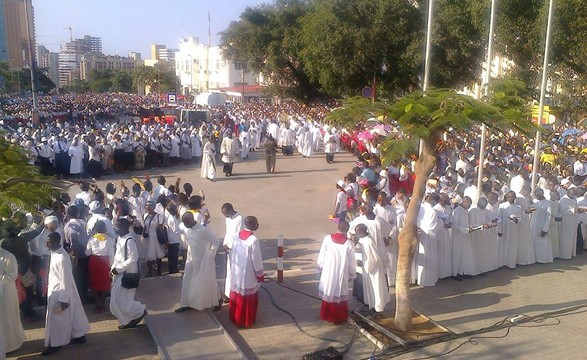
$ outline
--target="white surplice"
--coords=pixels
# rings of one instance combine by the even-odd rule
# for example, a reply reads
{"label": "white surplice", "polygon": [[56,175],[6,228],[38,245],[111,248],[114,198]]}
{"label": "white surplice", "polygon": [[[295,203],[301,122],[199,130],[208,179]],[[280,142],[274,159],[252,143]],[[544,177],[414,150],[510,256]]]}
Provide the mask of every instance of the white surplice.
{"label": "white surplice", "polygon": [[[475,230],[470,233],[471,242],[473,251],[474,265],[474,275],[480,274],[485,271],[483,269],[488,267],[488,257],[486,256],[485,237],[485,231],[482,227],[480,230]],[[473,228],[479,228],[486,224],[487,215],[485,209],[476,207],[469,209],[469,225]]]}
{"label": "white surplice", "polygon": [[454,209],[452,219],[452,236],[453,240],[452,257],[452,273],[454,276],[459,275],[475,275],[475,268],[473,251],[471,239],[469,232],[469,217],[468,210],[459,205],[458,207]]}
{"label": "white surplice", "polygon": [[349,281],[356,277],[356,272],[354,246],[350,240],[342,244],[335,243],[332,239],[331,234],[324,237],[317,260],[317,266],[321,271],[319,285],[319,295],[324,301],[332,303],[338,303],[348,301],[349,287]]}
{"label": "white surplice", "polygon": [[382,264],[382,258],[375,242],[371,236],[368,235],[358,240],[362,257],[362,263],[363,299],[364,303],[368,305],[370,309],[374,309],[378,312],[384,311],[386,304],[391,300],[385,278],[386,269]]}
{"label": "white surplice", "polygon": [[502,221],[500,223],[498,232],[503,235],[499,238],[499,246],[498,250],[499,258],[499,266],[506,266],[510,268],[515,268],[517,261],[517,252],[518,248],[517,243],[519,236],[519,223],[512,222],[512,218],[521,219],[522,215],[522,208],[516,203],[511,204],[507,201],[499,205],[499,215]]}
{"label": "white surplice", "polygon": [[15,284],[18,274],[18,270],[17,261],[13,254],[4,249],[0,248],[0,358],[2,358],[6,352],[11,352],[20,348],[25,340],[25,335],[20,318],[19,301]]}
{"label": "white surplice", "polygon": [[[536,262],[543,263],[548,263],[553,262],[552,244],[550,240],[550,221],[551,214],[550,201],[543,199],[534,201],[534,207],[536,210],[532,213],[530,223],[532,238],[535,250]],[[547,235],[541,236],[542,231]]]}
{"label": "white surplice", "polygon": [[565,195],[559,200],[559,215],[562,219],[560,226],[561,228],[561,233],[559,241],[559,257],[563,259],[570,259],[575,255],[576,251],[578,217],[576,213],[575,213],[577,205],[576,200],[572,199]]}
{"label": "white surplice", "polygon": [[234,236],[233,247],[230,252],[231,270],[231,292],[233,291],[237,294],[245,296],[255,294],[258,290],[260,286],[257,278],[263,275],[263,264],[259,241],[255,235],[251,235],[245,240],[240,239],[239,234]]}
{"label": "white surplice", "polygon": [[[111,287],[110,311],[116,317],[121,325],[127,325],[130,321],[138,318],[142,316],[145,310],[145,305],[135,300],[135,295],[136,289],[128,289],[122,287],[122,277],[124,272],[135,273],[139,272],[138,261],[138,253],[136,241],[131,234],[127,234],[118,238],[116,242],[114,261],[110,269],[116,268],[118,275],[116,275]],[[125,255],[125,243],[126,245],[126,258]]]}
{"label": "white surplice", "polygon": [[180,299],[180,307],[190,307],[199,310],[219,305],[220,293],[216,279],[216,268],[214,259],[220,242],[218,238],[207,228],[201,225],[196,225],[191,228],[186,228],[182,226],[182,236],[184,236],[187,244],[187,252],[185,268]]}
{"label": "white surplice", "polygon": [[561,225],[561,221],[557,221],[560,219],[560,207],[559,202],[551,199],[550,202],[550,219],[549,236],[551,241],[553,257],[557,259],[560,255],[560,245]]}
{"label": "white surplice", "polygon": [[520,196],[516,198],[516,202],[522,208],[522,216],[518,223],[519,229],[519,237],[517,243],[518,247],[517,254],[517,265],[529,265],[535,263],[535,254],[534,245],[532,241],[532,233],[530,227],[530,220],[527,212],[530,208],[530,204],[526,198]]}
{"label": "white surplice", "polygon": [[[243,227],[243,219],[242,214],[236,213],[231,217],[226,219],[225,223],[226,225],[226,230],[223,242],[223,246],[225,246],[231,249],[233,245],[234,238],[240,231]],[[230,257],[227,253],[226,260],[226,273],[225,282],[224,293],[226,297],[230,297],[231,285],[230,281],[231,279],[231,272]]]}
{"label": "white surplice", "polygon": [[[496,270],[500,267],[499,260],[499,248],[498,227],[496,226],[484,230],[483,254],[484,260],[482,267],[482,271],[485,272]],[[498,204],[492,205],[488,203],[486,210],[486,218],[485,223],[489,224],[493,222],[497,222],[499,218],[499,213]]]}
{"label": "white surplice", "polygon": [[[51,253],[50,265],[48,275],[47,307],[46,318],[45,341],[45,346],[57,347],[69,344],[72,338],[76,338],[84,336],[89,332],[90,328],[89,323],[83,308],[72,273],[72,266],[70,258],[66,251],[61,247]],[[69,304],[68,308],[59,313],[61,307],[60,302]]]}
{"label": "white surplice", "polygon": [[70,168],[69,170],[70,174],[79,174],[83,172],[83,161],[84,151],[80,145],[78,145],[69,147],[68,153],[71,159],[70,164]]}
{"label": "white surplice", "polygon": [[437,213],[438,219],[439,219],[436,232],[437,247],[438,277],[440,278],[444,278],[452,276],[452,237],[450,229],[443,226],[446,224],[450,224],[452,220],[452,208],[448,205],[443,206],[440,204],[435,204],[434,209]]}
{"label": "white surplice", "polygon": [[417,221],[418,233],[418,250],[416,254],[417,283],[422,286],[434,286],[438,280],[438,255],[436,233],[438,227],[439,221],[437,213],[429,202],[423,202],[420,208]]}

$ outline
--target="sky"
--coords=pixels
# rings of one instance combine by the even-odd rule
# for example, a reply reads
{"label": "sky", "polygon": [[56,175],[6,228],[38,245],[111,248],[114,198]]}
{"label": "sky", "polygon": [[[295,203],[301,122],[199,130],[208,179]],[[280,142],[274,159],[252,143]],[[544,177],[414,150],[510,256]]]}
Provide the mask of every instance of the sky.
{"label": "sky", "polygon": [[127,56],[129,52],[141,52],[143,60],[150,58],[150,44],[161,44],[172,49],[178,49],[179,39],[194,36],[199,37],[201,43],[207,42],[208,32],[208,11],[210,11],[211,25],[211,40],[213,45],[218,45],[219,41],[218,33],[227,28],[231,21],[237,21],[243,10],[248,6],[253,7],[272,0],[93,0],[32,0],[35,14],[35,30],[37,45],[43,45],[51,51],[58,52],[61,44],[69,41],[70,37],[69,26],[73,31],[73,39],[88,35],[102,38],[102,49],[104,54]]}

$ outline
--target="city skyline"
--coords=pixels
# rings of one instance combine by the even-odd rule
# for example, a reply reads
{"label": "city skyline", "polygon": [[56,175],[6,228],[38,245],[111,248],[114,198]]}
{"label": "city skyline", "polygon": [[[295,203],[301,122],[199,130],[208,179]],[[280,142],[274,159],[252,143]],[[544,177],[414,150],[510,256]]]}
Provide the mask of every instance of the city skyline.
{"label": "city skyline", "polygon": [[231,21],[236,21],[247,6],[254,6],[272,1],[262,0],[188,0],[148,1],[130,0],[122,2],[114,0],[89,0],[82,2],[74,0],[55,0],[37,1],[33,0],[35,23],[35,29],[37,45],[42,45],[54,52],[60,52],[62,44],[70,41],[70,27],[73,39],[82,38],[86,35],[102,38],[103,50],[104,54],[126,56],[131,52],[140,52],[143,58],[150,58],[150,44],[161,44],[171,48],[177,48],[181,38],[196,36],[202,42],[207,42],[208,32],[208,11],[210,11],[211,25],[211,43],[216,46],[219,42],[218,33],[225,29]]}

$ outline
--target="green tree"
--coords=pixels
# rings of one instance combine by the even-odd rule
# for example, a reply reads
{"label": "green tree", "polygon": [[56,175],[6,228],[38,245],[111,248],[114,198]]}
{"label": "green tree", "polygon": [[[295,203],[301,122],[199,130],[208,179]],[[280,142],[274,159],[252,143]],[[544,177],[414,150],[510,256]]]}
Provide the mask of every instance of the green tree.
{"label": "green tree", "polygon": [[262,73],[268,81],[273,92],[292,96],[303,99],[308,99],[320,96],[317,83],[311,80],[306,72],[301,54],[302,48],[302,40],[300,19],[310,11],[312,2],[305,0],[277,0],[272,4],[265,4],[255,7],[247,7],[241,15],[239,20],[231,22],[227,29],[220,33],[223,53],[228,59],[247,64],[248,69]]}
{"label": "green tree", "polygon": [[134,89],[133,84],[132,73],[127,70],[118,70],[113,73],[111,80],[112,83],[110,89],[111,92],[115,92],[132,93]]}
{"label": "green tree", "polygon": [[421,34],[423,26],[420,11],[406,0],[350,0],[346,1],[330,0],[322,0],[301,20],[303,25],[303,43],[302,58],[310,78],[319,83],[323,92],[336,96],[349,96],[356,95],[362,87],[372,84],[374,77],[379,87],[395,92],[418,87],[418,62],[414,50],[420,51],[420,47],[414,47],[415,34]]}
{"label": "green tree", "polygon": [[0,138],[0,171],[0,237],[2,237],[2,229],[6,226],[12,226],[15,222],[20,223],[21,214],[29,211],[34,212],[38,205],[49,206],[53,198],[59,191],[64,189],[71,184],[64,181],[57,181],[40,175],[36,166],[29,165],[27,156],[23,148],[17,145],[6,141],[3,135]]}
{"label": "green tree", "polygon": [[[501,101],[496,101],[500,106],[489,104],[493,101],[489,99],[484,102],[451,90],[430,88],[426,93],[419,91],[406,95],[393,105],[377,104],[372,105],[368,100],[355,99],[343,102],[343,106],[329,115],[326,121],[344,126],[353,126],[357,120],[370,116],[387,115],[394,119],[406,135],[421,139],[420,155],[416,163],[416,178],[412,196],[407,210],[403,228],[399,235],[399,252],[395,291],[396,301],[395,326],[402,331],[409,331],[412,325],[412,316],[409,293],[411,265],[417,245],[417,218],[425,192],[426,182],[436,163],[437,144],[444,132],[451,128],[457,131],[468,130],[477,125],[483,124],[498,132],[514,129],[526,133],[536,129],[525,117],[519,115],[518,109],[506,116],[506,103],[515,103],[515,96],[511,94],[499,95]],[[399,140],[393,139],[383,143],[380,149],[383,157],[392,158],[402,154],[410,140]],[[358,115],[362,118],[352,118]]]}

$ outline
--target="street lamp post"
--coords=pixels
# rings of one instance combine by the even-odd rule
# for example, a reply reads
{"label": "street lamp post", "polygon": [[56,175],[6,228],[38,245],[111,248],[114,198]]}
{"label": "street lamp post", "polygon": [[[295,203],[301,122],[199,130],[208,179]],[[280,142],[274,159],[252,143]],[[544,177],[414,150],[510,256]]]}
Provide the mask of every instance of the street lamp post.
{"label": "street lamp post", "polygon": [[34,127],[38,124],[39,116],[39,112],[37,100],[36,72],[36,62],[34,58],[34,51],[32,43],[32,36],[29,18],[29,1],[31,1],[32,6],[32,0],[24,0],[24,4],[25,14],[27,33],[28,47],[30,66],[31,86],[32,100],[33,104],[32,113],[32,122]]}
{"label": "street lamp post", "polygon": [[[548,78],[548,68],[550,49],[551,33],[552,21],[554,9],[554,0],[550,0],[547,24],[547,29],[545,46],[543,64],[543,68],[540,99],[539,110],[537,125],[540,126],[542,122],[546,89]],[[537,183],[537,173],[539,165],[541,133],[537,131],[536,135],[533,164],[532,168],[531,187],[533,192]]]}

